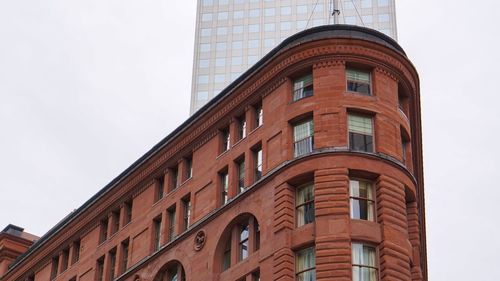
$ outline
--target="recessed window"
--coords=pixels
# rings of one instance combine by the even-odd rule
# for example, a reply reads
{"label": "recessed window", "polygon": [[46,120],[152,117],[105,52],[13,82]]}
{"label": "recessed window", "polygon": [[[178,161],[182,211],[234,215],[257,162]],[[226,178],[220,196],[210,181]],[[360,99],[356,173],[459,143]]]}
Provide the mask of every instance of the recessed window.
{"label": "recessed window", "polygon": [[373,247],[358,243],[352,243],[352,271],[353,281],[374,281],[378,280],[377,274],[378,272],[377,264],[376,251],[374,247]]}
{"label": "recessed window", "polygon": [[206,44],[200,44],[200,51],[203,52],[209,52],[210,50],[210,44],[208,43],[204,43]]}
{"label": "recessed window", "polygon": [[124,212],[125,210],[124,219],[124,225],[125,225],[131,222],[132,218],[132,214],[133,202],[132,198],[124,203]]}
{"label": "recessed window", "polygon": [[308,9],[307,5],[298,5],[297,8],[297,14],[307,14],[307,7]]}
{"label": "recessed window", "polygon": [[229,200],[229,178],[227,170],[219,173],[220,181],[221,199],[222,205],[225,205]]}
{"label": "recessed window", "polygon": [[53,257],[51,263],[51,269],[50,280],[54,280],[56,277],[58,273],[59,261],[59,256],[55,256],[57,257]]}
{"label": "recessed window", "polygon": [[300,226],[314,222],[315,217],[314,206],[314,186],[312,183],[308,183],[297,188],[296,195],[296,212],[297,226],[300,227]]}
{"label": "recessed window", "polygon": [[362,115],[354,114],[348,114],[349,140],[349,147],[351,150],[358,151],[373,152],[373,124],[372,117]]}
{"label": "recessed window", "polygon": [[218,27],[217,30],[217,35],[227,35],[227,27]]}
{"label": "recessed window", "polygon": [[250,225],[247,224],[240,226],[239,237],[239,261],[241,261],[247,258],[248,257],[249,243],[249,226]]}
{"label": "recessed window", "polygon": [[293,128],[294,144],[294,157],[296,157],[313,152],[314,142],[314,128],[312,119],[308,119],[295,124]]}
{"label": "recessed window", "polygon": [[169,222],[168,223],[168,240],[169,242],[173,240],[174,239],[176,234],[175,233],[176,215],[175,205],[174,205],[167,210],[167,214]]}
{"label": "recessed window", "polygon": [[104,273],[104,256],[103,256],[97,260],[96,263],[96,276],[95,280],[98,281],[103,281]]}
{"label": "recessed window", "polygon": [[198,78],[198,84],[208,84],[209,78],[209,76],[207,75],[199,75]]}
{"label": "recessed window", "polygon": [[128,264],[129,246],[129,238],[121,243],[121,258],[120,273],[122,274],[127,270]]}
{"label": "recessed window", "polygon": [[208,68],[209,66],[209,60],[207,59],[203,59],[199,61],[199,67],[202,68]]}
{"label": "recessed window", "polygon": [[293,101],[296,101],[306,97],[312,96],[313,94],[313,79],[312,74],[309,74],[294,80],[293,83]]}
{"label": "recessed window", "polygon": [[247,125],[246,118],[245,114],[244,114],[237,118],[236,117],[237,123],[237,140],[240,140],[246,137],[246,131]]}
{"label": "recessed window", "polygon": [[193,159],[192,155],[185,157],[185,174],[186,180],[192,178],[193,174]]}
{"label": "recessed window", "polygon": [[227,20],[228,18],[228,12],[219,12],[218,15],[218,20]]}
{"label": "recessed window", "polygon": [[237,186],[238,193],[240,193],[244,191],[245,189],[245,160],[246,159],[242,158],[236,161],[238,179]]}
{"label": "recessed window", "polygon": [[230,239],[226,242],[223,254],[222,269],[224,271],[230,268],[231,264],[231,239]]}
{"label": "recessed window", "polygon": [[254,173],[255,181],[257,181],[262,177],[263,167],[262,168],[263,162],[263,158],[262,149],[260,146],[254,149],[253,148],[254,167]]}
{"label": "recessed window", "polygon": [[161,245],[161,232],[162,220],[161,216],[160,216],[153,220],[153,239],[154,237],[153,245],[153,249],[154,251],[158,251],[160,249]]}
{"label": "recessed window", "polygon": [[352,219],[358,219],[362,220],[375,221],[375,207],[374,192],[373,187],[371,182],[359,180],[355,180],[351,179],[349,184],[350,194],[350,211]]}
{"label": "recessed window", "polygon": [[189,195],[182,200],[183,208],[183,230],[187,230],[189,228],[191,221],[191,203]]}
{"label": "recessed window", "polygon": [[259,28],[260,29],[258,24],[250,24],[248,28],[249,28],[249,32],[252,33],[254,33],[259,32]]}
{"label": "recessed window", "polygon": [[241,41],[233,41],[232,44],[232,49],[234,50],[238,50],[243,48],[243,42]]}
{"label": "recessed window", "polygon": [[228,127],[227,127],[220,130],[221,148],[221,153],[226,151],[230,149],[230,132]]}
{"label": "recessed window", "polygon": [[99,243],[101,243],[105,241],[107,239],[108,235],[108,218],[104,218],[106,219],[102,219],[100,223],[100,230]]}
{"label": "recessed window", "polygon": [[315,265],[315,247],[311,247],[300,251],[296,252],[296,280],[312,281],[316,280]]}
{"label": "recessed window", "polygon": [[178,178],[179,174],[178,171],[178,167],[177,165],[175,166],[170,168],[169,173],[170,171],[170,191],[173,190],[174,190],[179,186],[179,182]]}
{"label": "recessed window", "polygon": [[259,40],[249,40],[248,43],[248,48],[252,48],[254,49],[259,47]]}
{"label": "recessed window", "polygon": [[120,216],[120,209],[116,209],[112,211],[111,216],[112,224],[111,231],[111,235],[115,234],[119,229],[120,225],[120,220],[119,222]]}
{"label": "recessed window", "polygon": [[237,26],[233,26],[233,34],[242,34],[243,32],[243,26],[241,25],[235,25]]}
{"label": "recessed window", "polygon": [[363,70],[348,68],[346,69],[347,85],[347,91],[354,92],[366,95],[371,95],[371,81],[370,72]]}
{"label": "recessed window", "polygon": [[201,31],[201,35],[202,37],[206,37],[211,36],[211,28],[202,28]]}
{"label": "recessed window", "polygon": [[115,276],[116,257],[116,247],[109,252],[109,280],[114,280]]}
{"label": "recessed window", "polygon": [[69,262],[69,248],[65,248],[62,252],[61,268],[61,272],[63,272],[68,268]]}
{"label": "recessed window", "polygon": [[275,31],[275,23],[267,23],[264,25],[264,29],[266,32],[270,32]]}
{"label": "recessed window", "polygon": [[80,240],[76,240],[73,244],[72,249],[73,247],[72,255],[72,259],[71,264],[73,264],[79,261],[80,255],[80,250],[81,242]]}
{"label": "recessed window", "polygon": [[219,42],[217,43],[216,44],[216,51],[222,51],[226,50],[227,46],[225,42]]}
{"label": "recessed window", "polygon": [[262,104],[260,103],[254,106],[254,108],[255,128],[260,127],[262,124],[263,126],[263,111]]}
{"label": "recessed window", "polygon": [[226,63],[226,59],[224,58],[217,58],[215,62],[216,67],[224,67]]}

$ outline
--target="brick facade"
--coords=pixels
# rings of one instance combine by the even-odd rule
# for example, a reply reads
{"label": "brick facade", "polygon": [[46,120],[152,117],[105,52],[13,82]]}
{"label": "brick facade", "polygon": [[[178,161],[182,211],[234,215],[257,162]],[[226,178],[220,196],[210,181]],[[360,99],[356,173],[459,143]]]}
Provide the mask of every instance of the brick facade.
{"label": "brick facade", "polygon": [[[367,245],[376,250],[376,274],[378,280],[427,280],[419,92],[418,74],[401,48],[388,37],[369,29],[347,26],[325,26],[304,31],[289,38],[228,87],[222,93],[163,140],[74,213],[38,241],[1,277],[0,281],[48,281],[131,280],[167,280],[177,273],[177,280],[205,281],[210,280],[296,280],[297,251],[314,246],[316,280],[353,280],[352,243]],[[373,220],[351,219],[350,182],[360,178],[373,186]],[[370,116],[373,126],[373,152],[353,151],[349,138],[348,116],[353,113]],[[314,187],[314,221],[298,227],[297,188],[311,182]],[[294,125],[303,120],[313,120],[313,150],[294,157]],[[346,72],[348,68],[361,69],[370,74],[371,96],[346,90]],[[308,72],[313,76],[313,95],[293,101],[294,79]],[[237,137],[243,117],[246,121],[246,137]],[[263,124],[257,128],[259,105],[263,108]],[[230,148],[224,152],[225,132],[228,128]],[[262,150],[262,163],[258,162]]]}

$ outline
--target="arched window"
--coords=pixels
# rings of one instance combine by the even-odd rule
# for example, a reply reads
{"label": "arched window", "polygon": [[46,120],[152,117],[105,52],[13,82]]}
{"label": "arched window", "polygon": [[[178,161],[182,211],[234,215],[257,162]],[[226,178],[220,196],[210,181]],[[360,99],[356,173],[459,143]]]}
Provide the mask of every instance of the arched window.
{"label": "arched window", "polygon": [[221,237],[218,247],[218,253],[220,267],[222,271],[224,271],[241,261],[245,260],[260,248],[260,227],[255,217],[249,214],[245,214],[234,220],[228,226]]}
{"label": "arched window", "polygon": [[156,275],[156,277],[152,280],[157,281],[186,281],[186,277],[185,272],[181,263],[177,261],[172,261],[170,262],[169,262],[164,266],[162,268]]}

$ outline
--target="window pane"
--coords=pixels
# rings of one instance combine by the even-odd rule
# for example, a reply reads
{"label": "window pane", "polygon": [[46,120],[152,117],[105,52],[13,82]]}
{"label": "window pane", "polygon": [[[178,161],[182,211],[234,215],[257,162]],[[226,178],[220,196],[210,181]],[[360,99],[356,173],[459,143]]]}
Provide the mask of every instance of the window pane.
{"label": "window pane", "polygon": [[370,117],[366,117],[358,115],[350,114],[349,115],[349,121],[348,119],[349,127],[349,132],[357,133],[362,134],[366,134],[371,135],[373,131],[372,124],[372,118]]}
{"label": "window pane", "polygon": [[298,273],[302,272],[302,274],[298,274],[297,277],[298,280],[305,280],[309,281],[309,280],[313,281],[316,279],[301,279],[304,278],[313,278],[315,275],[314,271],[315,265],[315,251],[314,247],[311,247],[298,252],[297,251],[296,258],[296,272]]}
{"label": "window pane", "polygon": [[294,126],[294,140],[295,142],[309,137],[313,135],[314,127],[313,129],[313,124],[312,120],[308,120],[308,121],[298,124]]}
{"label": "window pane", "polygon": [[296,101],[302,98],[313,95],[313,79],[311,74],[309,74],[298,79],[294,80],[294,101]]}

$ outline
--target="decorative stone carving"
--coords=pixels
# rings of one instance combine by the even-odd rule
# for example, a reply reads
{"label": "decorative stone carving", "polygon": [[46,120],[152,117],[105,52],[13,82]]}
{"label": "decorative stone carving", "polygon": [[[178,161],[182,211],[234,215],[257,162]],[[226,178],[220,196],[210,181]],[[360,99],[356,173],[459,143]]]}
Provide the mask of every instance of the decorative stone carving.
{"label": "decorative stone carving", "polygon": [[199,230],[201,231],[198,231],[195,237],[194,246],[194,250],[196,251],[200,251],[204,246],[206,242],[207,237],[206,236],[206,232],[203,230]]}

